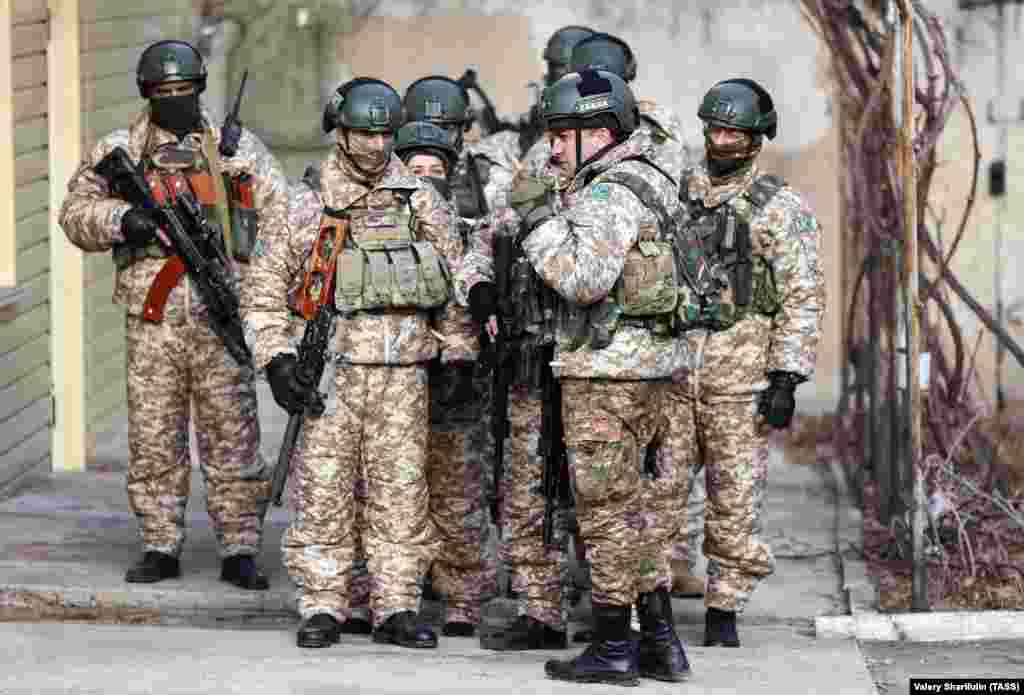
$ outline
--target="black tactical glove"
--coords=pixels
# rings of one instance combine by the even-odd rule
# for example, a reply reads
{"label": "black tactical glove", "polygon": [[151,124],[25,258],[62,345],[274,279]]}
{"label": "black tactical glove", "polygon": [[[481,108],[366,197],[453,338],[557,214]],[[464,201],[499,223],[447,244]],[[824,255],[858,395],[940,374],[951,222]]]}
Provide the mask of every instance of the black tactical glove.
{"label": "black tactical glove", "polygon": [[121,233],[125,243],[135,246],[144,246],[154,238],[159,227],[162,216],[159,211],[137,207],[133,207],[122,216],[121,223]]}
{"label": "black tactical glove", "polygon": [[767,423],[774,428],[783,429],[789,426],[795,410],[795,388],[806,379],[798,374],[782,371],[775,371],[767,373],[770,383],[768,388],[760,394],[759,411],[765,418]]}
{"label": "black tactical glove", "polygon": [[279,353],[267,364],[266,369],[267,380],[270,385],[275,402],[283,409],[290,414],[302,413],[305,407],[306,389],[297,377],[297,357],[291,354]]}
{"label": "black tactical glove", "polygon": [[491,316],[497,314],[497,288],[494,282],[483,281],[476,284],[470,290],[468,298],[470,313],[473,320],[480,324],[485,324]]}

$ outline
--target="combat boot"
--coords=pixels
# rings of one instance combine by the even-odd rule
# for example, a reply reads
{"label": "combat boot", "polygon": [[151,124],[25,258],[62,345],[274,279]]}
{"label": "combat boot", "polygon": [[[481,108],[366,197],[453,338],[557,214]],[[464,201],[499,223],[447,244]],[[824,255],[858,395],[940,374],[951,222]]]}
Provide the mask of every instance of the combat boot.
{"label": "combat boot", "polygon": [[349,617],[340,625],[340,632],[343,634],[368,635],[373,632],[372,624],[366,619],[354,617]]}
{"label": "combat boot", "polygon": [[178,558],[156,551],[146,551],[139,562],[126,572],[125,581],[132,583],[151,583],[158,582],[164,579],[180,577],[180,563]]}
{"label": "combat boot", "polygon": [[641,676],[663,681],[679,682],[687,679],[691,673],[689,664],[685,650],[674,628],[671,600],[668,592],[663,589],[652,593],[642,594],[637,606],[641,627],[641,637],[639,643],[639,671]]}
{"label": "combat boot", "polygon": [[318,613],[305,620],[300,626],[297,632],[297,646],[307,648],[317,648],[328,647],[340,641],[340,624],[332,615],[325,613]]}
{"label": "combat boot", "polygon": [[732,611],[724,611],[710,606],[706,613],[706,625],[704,646],[709,647],[717,646],[734,647],[739,647],[740,643],[738,637],[736,623],[736,613]]}
{"label": "combat boot", "polygon": [[639,682],[639,671],[636,644],[630,638],[630,606],[593,605],[593,611],[595,620],[596,640],[585,649],[583,653],[571,660],[549,660],[545,665],[545,672],[551,679],[587,683],[603,683],[635,687]]}
{"label": "combat boot", "polygon": [[231,583],[241,588],[251,590],[266,590],[269,586],[269,582],[266,576],[258,566],[251,555],[242,554],[225,558],[222,563],[221,580]]}
{"label": "combat boot", "polygon": [[442,629],[443,636],[464,637],[473,637],[476,631],[476,627],[474,624],[460,621],[451,621],[445,623]]}
{"label": "combat boot", "polygon": [[520,615],[517,619],[501,630],[496,631],[486,637],[481,636],[481,648],[502,651],[540,650],[551,649],[567,649],[567,637],[566,632],[557,630],[527,615]]}
{"label": "combat boot", "polygon": [[438,643],[437,636],[431,628],[421,623],[417,614],[410,610],[396,613],[390,616],[384,623],[373,631],[372,640],[377,643],[394,644],[401,646],[413,648],[436,648]]}

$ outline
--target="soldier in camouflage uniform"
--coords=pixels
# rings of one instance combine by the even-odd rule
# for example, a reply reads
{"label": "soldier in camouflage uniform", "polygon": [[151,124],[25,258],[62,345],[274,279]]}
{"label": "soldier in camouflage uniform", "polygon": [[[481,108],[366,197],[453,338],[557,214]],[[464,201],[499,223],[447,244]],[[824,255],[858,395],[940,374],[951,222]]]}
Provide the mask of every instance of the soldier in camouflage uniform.
{"label": "soldier in camouflage uniform", "polygon": [[219,543],[223,579],[246,589],[267,589],[268,581],[257,563],[272,472],[259,454],[259,426],[252,367],[236,363],[207,322],[206,308],[179,262],[157,240],[162,218],[159,212],[136,207],[112,195],[108,182],[93,170],[114,148],[123,147],[132,161],[140,163],[155,198],[160,201],[172,179],[190,187],[212,226],[221,231],[235,261],[229,283],[236,292],[256,240],[284,221],[287,183],[274,157],[252,133],[243,129],[235,155],[222,157],[218,150],[222,134],[198,99],[206,84],[206,68],[196,48],[182,41],[162,41],[148,47],[140,56],[136,81],[148,105],[127,130],[117,130],[101,139],[71,177],[58,220],[70,241],[85,252],[112,252],[117,271],[113,301],[126,307],[127,394],[129,418],[129,463],[127,487],[130,504],[140,523],[144,557],[126,573],[127,582],[155,582],[180,575],[179,557],[185,537],[185,512],[190,484],[188,421],[194,419],[202,455],[201,468],[207,487],[207,506]]}
{"label": "soldier in camouflage uniform", "polygon": [[[431,587],[448,599],[442,635],[472,637],[479,623],[482,598],[495,592],[497,559],[484,552],[493,531],[484,504],[494,449],[489,417],[489,383],[475,368],[480,328],[469,316],[465,308],[455,305],[441,310],[437,327],[446,340],[441,356],[431,365],[430,398],[431,427],[428,448],[428,484],[431,513],[442,539],[441,550],[431,569]],[[464,240],[468,240],[484,210],[467,208],[459,199],[480,189],[468,182],[462,154],[451,141],[450,131],[421,119],[403,125],[396,138],[396,153],[415,175],[426,176],[450,203],[458,205],[460,226]],[[444,107],[447,92],[448,82],[421,80],[415,84],[421,94],[433,84],[440,84],[438,99]],[[406,117],[421,115],[406,92]]]}
{"label": "soldier in camouflage uniform", "polygon": [[[706,160],[683,175],[681,197],[690,210],[692,230],[699,235],[709,256],[720,258],[730,272],[722,306],[706,309],[705,329],[688,331],[684,338],[697,360],[694,370],[684,373],[670,392],[667,410],[672,426],[678,465],[704,471],[707,497],[703,551],[709,561],[705,603],[707,607],[705,646],[739,646],[735,621],[759,581],[773,572],[774,561],[770,547],[759,536],[767,468],[766,429],[787,427],[794,411],[794,389],[813,374],[825,303],[824,284],[819,261],[820,229],[805,200],[782,180],[762,173],[756,162],[764,137],[774,138],[778,119],[768,92],[751,80],[733,79],[718,83],[705,96],[697,113],[705,125]],[[675,558],[685,558],[686,529],[679,535]]]}
{"label": "soldier in camouflage uniform", "polygon": [[[511,221],[527,268],[558,296],[546,321],[557,341],[552,364],[561,385],[565,443],[578,523],[588,545],[593,577],[592,603],[599,638],[578,658],[546,663],[547,675],[560,680],[636,684],[639,675],[677,682],[690,674],[685,652],[673,628],[670,602],[667,542],[680,523],[677,515],[661,513],[649,487],[639,484],[645,467],[660,475],[669,462],[657,445],[667,426],[660,409],[670,376],[687,365],[686,345],[669,334],[676,294],[668,221],[679,207],[674,182],[650,163],[655,147],[646,133],[635,130],[639,113],[626,83],[610,72],[588,71],[566,75],[543,93],[543,113],[555,163],[574,176],[558,200],[541,195],[497,223],[492,234],[505,234]],[[536,548],[541,544],[539,524],[544,501],[536,491],[540,471],[523,491],[508,490],[511,499],[533,499],[528,516],[534,522],[517,531]],[[630,638],[630,612],[637,602],[643,631],[639,651]],[[487,283],[467,281],[470,305],[483,304],[479,288]],[[512,422],[512,445],[525,438]],[[493,305],[473,308],[481,316]],[[547,582],[558,575],[547,569]]]}
{"label": "soldier in camouflage uniform", "polygon": [[[529,111],[519,118],[518,130],[505,130],[488,136],[471,146],[471,152],[492,162],[490,176],[493,203],[492,208],[507,207],[509,203],[508,196],[512,186],[513,179],[528,160],[534,162],[528,168],[531,173],[536,174],[544,169],[551,157],[543,136],[544,126],[539,102],[532,105]],[[543,56],[547,69],[543,77],[543,86],[548,87],[570,71],[572,48],[585,37],[595,34],[593,30],[584,26],[568,25],[554,32],[546,44]],[[525,155],[536,146],[539,147],[529,159]]]}
{"label": "soldier in camouflage uniform", "polygon": [[[265,369],[276,402],[290,413],[304,412],[305,392],[296,369],[296,355],[288,340],[290,313],[312,274],[312,247],[339,249],[333,304],[337,313],[331,355],[336,406],[317,419],[306,415],[292,479],[299,506],[281,542],[285,564],[298,589],[297,604],[302,621],[296,637],[299,647],[325,647],[337,642],[350,601],[350,576],[358,539],[365,550],[370,578],[374,641],[410,647],[437,647],[436,634],[419,619],[420,581],[439,550],[438,534],[430,517],[426,475],[428,427],[427,363],[438,354],[438,341],[430,327],[431,310],[449,301],[448,267],[456,267],[463,248],[448,208],[433,187],[409,173],[393,153],[394,135],[401,122],[401,98],[388,84],[372,78],[358,78],[340,86],[324,111],[323,131],[336,133],[337,145],[303,193],[290,199],[286,226],[267,235],[261,254],[254,259],[250,282],[243,293],[243,315],[256,366]],[[365,528],[355,526],[354,486],[360,477],[366,480]]]}

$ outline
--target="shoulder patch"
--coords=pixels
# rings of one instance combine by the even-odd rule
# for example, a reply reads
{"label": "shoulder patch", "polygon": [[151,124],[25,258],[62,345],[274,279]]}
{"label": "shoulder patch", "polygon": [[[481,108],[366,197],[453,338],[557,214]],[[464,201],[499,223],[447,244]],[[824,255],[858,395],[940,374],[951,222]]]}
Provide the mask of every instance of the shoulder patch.
{"label": "shoulder patch", "polygon": [[591,187],[592,197],[597,200],[607,200],[610,196],[610,186],[606,183],[598,183]]}

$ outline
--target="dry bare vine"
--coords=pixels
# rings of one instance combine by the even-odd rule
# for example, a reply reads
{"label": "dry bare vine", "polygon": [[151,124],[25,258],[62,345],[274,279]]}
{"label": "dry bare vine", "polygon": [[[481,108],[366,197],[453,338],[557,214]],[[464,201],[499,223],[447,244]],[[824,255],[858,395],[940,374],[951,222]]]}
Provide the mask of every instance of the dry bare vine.
{"label": "dry bare vine", "polygon": [[[918,244],[929,263],[922,263],[917,304],[921,312],[921,350],[931,353],[931,380],[923,405],[924,449],[917,469],[924,475],[932,509],[929,595],[933,606],[967,575],[1003,576],[1020,570],[1007,561],[1007,543],[1024,543],[1019,525],[1024,501],[1008,499],[994,488],[1002,476],[992,440],[974,426],[980,408],[969,396],[975,372],[949,298],[955,294],[1024,366],[1024,353],[954,275],[949,265],[965,234],[976,194],[979,154],[974,113],[949,57],[947,37],[938,17],[919,2],[900,1],[899,6],[912,7],[915,45],[915,79],[913,145],[918,181]],[[857,397],[843,393],[831,448],[847,468],[868,474],[849,478],[863,480],[865,557],[883,585],[910,572],[908,517],[900,514],[885,524],[880,518],[882,486],[862,443],[871,435],[865,392],[877,394],[876,402],[891,407],[898,401],[894,351],[900,318],[895,298],[900,296],[903,223],[901,215],[903,188],[894,160],[900,133],[894,118],[894,61],[897,50],[889,1],[883,0],[800,0],[801,12],[830,52],[845,163],[843,201],[848,228],[843,244],[857,249],[856,266],[851,297],[845,297],[846,352],[855,368]],[[925,214],[936,164],[936,146],[952,112],[959,106],[966,108],[975,155],[970,193],[948,251],[930,232]]]}

